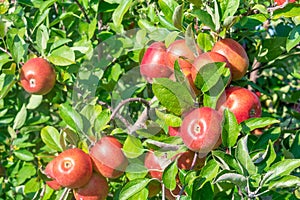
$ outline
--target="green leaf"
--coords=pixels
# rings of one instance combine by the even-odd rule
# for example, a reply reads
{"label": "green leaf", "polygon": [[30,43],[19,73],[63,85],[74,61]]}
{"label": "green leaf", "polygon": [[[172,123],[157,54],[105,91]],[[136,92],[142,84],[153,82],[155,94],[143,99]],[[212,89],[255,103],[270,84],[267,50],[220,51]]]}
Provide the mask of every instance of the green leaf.
{"label": "green leaf", "polygon": [[26,164],[28,163],[24,164],[20,170],[19,170],[17,178],[18,184],[21,185],[23,183],[29,178],[35,175],[36,173],[36,167],[32,164],[30,163]]}
{"label": "green leaf", "polygon": [[200,32],[199,34],[198,32],[197,42],[200,48],[201,49],[206,52],[210,51],[212,49],[213,45],[213,37],[208,33],[204,32]]}
{"label": "green leaf", "polygon": [[270,125],[275,124],[280,122],[280,121],[274,118],[268,117],[262,117],[258,118],[251,118],[242,122],[240,125],[242,128],[243,132],[249,133],[250,132],[258,128],[263,128]]}
{"label": "green leaf", "polygon": [[110,110],[103,110],[97,117],[95,121],[95,131],[98,132],[99,132],[109,127],[108,123],[110,122],[110,117],[111,115]]}
{"label": "green leaf", "polygon": [[255,163],[258,167],[260,171],[267,170],[274,161],[275,161],[276,157],[276,153],[275,151],[273,142],[269,141],[269,143],[266,150],[265,151],[259,158],[255,160]]}
{"label": "green leaf", "polygon": [[37,108],[42,102],[43,98],[43,95],[36,95],[32,94],[30,97],[29,102],[26,107],[27,109],[31,109],[33,110]]}
{"label": "green leaf", "polygon": [[201,170],[199,177],[196,179],[194,185],[196,190],[198,190],[202,188],[206,183],[212,181],[217,175],[220,167],[216,161],[212,159],[207,162]]}
{"label": "green leaf", "polygon": [[272,181],[269,183],[269,187],[268,187],[269,189],[280,188],[278,189],[287,188],[296,187],[300,185],[300,178],[296,176],[290,175],[286,175],[282,177],[281,177],[278,179],[274,181]]}
{"label": "green leaf", "polygon": [[199,54],[197,47],[197,43],[196,45],[193,29],[193,25],[191,22],[191,25],[190,23],[186,29],[185,36],[185,42],[186,44],[189,48],[194,54],[194,55],[196,58]]}
{"label": "green leaf", "polygon": [[41,131],[41,138],[44,143],[50,148],[54,150],[62,152],[61,151],[63,150],[60,144],[60,141],[61,135],[56,128],[55,128],[51,126],[45,126]]}
{"label": "green leaf", "polygon": [[239,126],[237,120],[235,116],[229,109],[225,109],[223,113],[224,123],[223,122],[222,138],[222,142],[225,146],[229,147],[233,147],[235,144],[238,138],[239,134]]}
{"label": "green leaf", "polygon": [[13,75],[7,75],[3,73],[0,76],[0,99],[4,99],[8,93],[17,81],[15,80],[15,76]]}
{"label": "green leaf", "polygon": [[158,3],[159,6],[161,10],[165,16],[167,20],[167,21],[172,22],[172,19],[175,8],[179,5],[178,4],[176,1],[172,0],[159,0]]}
{"label": "green leaf", "polygon": [[[220,79],[223,74],[225,69],[226,63],[221,62],[217,62],[215,63],[210,63],[203,66],[199,69],[195,82],[195,85],[203,92],[207,92],[214,86],[218,83]],[[222,83],[226,86],[227,84],[227,82]]]}
{"label": "green leaf", "polygon": [[[126,176],[131,182],[131,180],[144,178],[146,177],[148,173],[148,169],[145,167],[143,163],[138,163],[140,162],[135,160],[131,161],[130,159],[130,163],[126,168]],[[137,159],[139,159],[138,157]]]}
{"label": "green leaf", "polygon": [[298,159],[285,159],[274,164],[269,168],[268,172],[264,175],[263,180],[264,183],[267,183],[273,180],[275,180],[285,175],[289,175],[292,171],[299,167],[300,167],[300,160]]}
{"label": "green leaf", "polygon": [[178,172],[177,161],[172,162],[170,165],[169,164],[166,168],[163,173],[162,180],[163,178],[163,182],[165,186],[165,187],[171,190],[174,190],[176,187],[176,177]]}
{"label": "green leaf", "polygon": [[129,9],[132,3],[132,0],[121,0],[120,3],[113,13],[112,18],[113,21],[116,27],[120,26],[122,22],[123,18],[125,14]]}
{"label": "green leaf", "polygon": [[16,63],[19,63],[27,51],[27,49],[28,45],[26,45],[22,38],[21,38],[17,35],[16,34],[13,40],[13,44],[11,45],[14,45],[10,48],[12,56],[12,57]]}
{"label": "green leaf", "polygon": [[37,46],[39,49],[41,53],[42,51],[42,56],[44,53],[44,49],[45,51],[47,47],[47,43],[49,39],[49,35],[48,30],[46,26],[42,24],[39,28],[38,27],[36,39]]}
{"label": "green leaf", "polygon": [[222,12],[222,20],[224,21],[227,17],[231,16],[235,16],[234,15],[238,9],[239,7],[240,1],[238,0],[222,0],[221,2],[220,0],[220,5]]}
{"label": "green leaf", "polygon": [[48,57],[49,61],[55,65],[62,66],[67,66],[75,63],[75,54],[73,50],[69,47],[67,46],[63,46],[59,48],[54,50]]}
{"label": "green leaf", "polygon": [[31,179],[25,183],[25,188],[24,190],[25,194],[33,193],[37,193],[35,192],[39,191],[40,187],[41,187],[41,183],[40,178],[33,178]]}
{"label": "green leaf", "polygon": [[155,95],[158,99],[160,103],[164,106],[170,111],[177,115],[181,115],[184,111],[188,110],[193,107],[194,103],[193,99],[190,93],[186,87],[179,83],[178,83],[166,78],[156,78],[158,79],[154,79],[153,86],[152,84],[153,91]]}
{"label": "green leaf", "polygon": [[69,105],[65,103],[66,104],[61,104],[59,111],[60,118],[61,117],[64,121],[64,122],[74,130],[80,133],[83,133],[83,121],[80,115],[74,108]]}
{"label": "green leaf", "polygon": [[300,25],[299,25],[295,27],[294,27],[292,31],[290,32],[288,37],[287,39],[286,48],[288,52],[293,48],[300,43]]}
{"label": "green leaf", "polygon": [[198,9],[193,11],[192,10],[192,15],[198,18],[199,18],[200,21],[204,24],[209,27],[213,30],[215,30],[215,25],[210,14],[203,10]]}
{"label": "green leaf", "polygon": [[22,149],[21,150],[17,150],[13,152],[15,155],[17,157],[21,160],[26,161],[30,161],[34,160],[34,155],[30,152],[28,150]]}
{"label": "green leaf", "polygon": [[133,197],[128,198],[128,200],[147,200],[148,194],[149,193],[147,188],[143,188],[142,190],[132,196]]}
{"label": "green leaf", "polygon": [[289,3],[291,4],[287,4],[283,9],[278,9],[274,11],[273,15],[273,19],[277,19],[282,18],[280,17],[289,18],[299,16],[300,10],[300,6],[299,4],[295,4]]}
{"label": "green leaf", "polygon": [[182,29],[183,13],[183,4],[178,6],[177,6],[174,11],[172,18],[172,19],[174,26],[180,30]]}
{"label": "green leaf", "polygon": [[256,174],[257,169],[249,155],[249,153],[247,145],[248,136],[244,136],[246,137],[241,138],[238,143],[237,146],[236,153],[235,151],[235,156],[236,158],[246,171],[248,173],[243,173],[246,175],[251,175]]}
{"label": "green leaf", "polygon": [[222,169],[230,170],[234,170],[240,174],[244,173],[243,172],[243,170],[237,161],[233,156],[222,151],[212,151],[212,154],[216,161],[218,162]]}
{"label": "green leaf", "polygon": [[234,184],[239,187],[244,188],[247,186],[247,178],[241,174],[233,173],[225,170],[221,172],[220,175],[218,175],[214,181],[214,183],[225,182],[229,182]]}
{"label": "green leaf", "polygon": [[151,180],[152,179],[136,179],[127,183],[122,189],[120,193],[120,200],[126,200],[139,192],[145,188]]}
{"label": "green leaf", "polygon": [[176,127],[180,127],[182,122],[182,119],[180,117],[170,114],[161,112],[157,109],[155,109],[155,112],[158,118],[159,118],[168,126]]}
{"label": "green leaf", "polygon": [[295,159],[296,158],[299,159],[300,157],[300,153],[299,149],[300,145],[300,133],[299,131],[296,135],[292,145],[290,149],[290,151],[293,155]]}
{"label": "green leaf", "polygon": [[137,138],[133,136],[129,135],[128,135],[124,143],[123,147],[123,151],[127,158],[136,158],[141,155],[144,151],[141,141]]}
{"label": "green leaf", "polygon": [[14,120],[13,129],[16,130],[21,128],[25,123],[27,115],[27,110],[25,104],[23,104],[22,108],[20,110],[17,114]]}

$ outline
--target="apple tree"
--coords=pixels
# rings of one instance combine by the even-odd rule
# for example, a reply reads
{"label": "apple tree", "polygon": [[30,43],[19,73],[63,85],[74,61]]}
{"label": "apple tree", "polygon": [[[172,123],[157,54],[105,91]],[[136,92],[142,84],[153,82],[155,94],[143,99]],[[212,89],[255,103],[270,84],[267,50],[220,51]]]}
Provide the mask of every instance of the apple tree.
{"label": "apple tree", "polygon": [[0,0],[0,169],[0,199],[107,199],[112,200],[140,199],[181,199],[186,200],[207,199],[300,199],[300,14],[300,0],[178,0],[138,0],[73,0]]}

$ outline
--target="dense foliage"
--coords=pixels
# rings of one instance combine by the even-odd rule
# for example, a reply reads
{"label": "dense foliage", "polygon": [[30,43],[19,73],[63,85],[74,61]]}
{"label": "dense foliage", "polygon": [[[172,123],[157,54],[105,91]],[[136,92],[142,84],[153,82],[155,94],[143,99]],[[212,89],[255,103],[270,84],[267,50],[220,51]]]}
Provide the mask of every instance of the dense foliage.
{"label": "dense foliage", "polygon": [[[277,6],[273,1],[261,0],[225,0],[203,1],[191,0],[186,1],[164,0],[99,0],[46,0],[0,0],[0,150],[1,154],[0,181],[0,199],[73,199],[73,192],[65,187],[55,192],[44,183],[48,179],[44,173],[45,166],[59,153],[73,147],[81,148],[86,152],[104,135],[114,135],[123,145],[123,151],[129,162],[126,172],[118,179],[109,179],[109,195],[107,199],[147,199],[149,191],[147,186],[155,180],[150,177],[143,163],[145,155],[151,148],[158,155],[164,154],[168,158],[187,150],[180,137],[169,137],[168,126],[179,127],[182,122],[182,112],[196,105],[215,107],[217,98],[224,90],[226,85],[214,87],[222,76],[226,76],[226,72],[207,71],[207,78],[201,86],[201,95],[196,98],[185,85],[184,76],[175,62],[175,71],[176,81],[160,78],[150,84],[140,74],[139,65],[146,48],[154,41],[163,41],[167,46],[177,39],[184,38],[189,41],[195,41],[204,52],[210,51],[215,43],[221,38],[231,38],[237,41],[245,48],[249,58],[250,66],[245,76],[240,80],[232,81],[231,84],[251,89],[259,94],[262,107],[262,117],[250,119],[239,124],[231,112],[226,111],[223,129],[221,146],[208,154],[203,167],[198,170],[179,170],[175,160],[170,160],[162,176],[163,190],[151,199],[162,199],[162,195],[169,189],[173,190],[178,185],[182,186],[181,199],[300,199],[300,56],[300,6],[298,2]],[[53,65],[56,72],[56,83],[51,92],[45,95],[35,95],[27,93],[20,84],[20,70],[23,64],[32,57],[43,57]]]}

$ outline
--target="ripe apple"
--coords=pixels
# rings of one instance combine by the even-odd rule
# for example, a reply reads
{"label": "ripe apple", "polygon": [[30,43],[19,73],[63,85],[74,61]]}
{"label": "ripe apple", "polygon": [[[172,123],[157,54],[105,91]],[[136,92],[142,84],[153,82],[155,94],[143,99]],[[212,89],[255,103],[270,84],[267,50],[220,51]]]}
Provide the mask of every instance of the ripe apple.
{"label": "ripe apple", "polygon": [[128,161],[124,154],[122,150],[122,145],[115,137],[109,136],[103,136],[90,150],[90,155],[93,161],[94,166],[95,170],[107,178],[117,178],[121,176],[124,172],[125,171],[127,166],[128,166]]}
{"label": "ripe apple", "polygon": [[45,169],[44,172],[48,177],[52,179],[53,180],[50,180],[46,181],[46,184],[51,188],[55,190],[60,190],[61,188],[61,186],[57,181],[54,176],[53,171],[53,166],[54,160],[51,161],[47,164]]}
{"label": "ripe apple", "polygon": [[[196,153],[190,150],[187,150],[187,151],[180,153],[175,156],[176,159],[177,157],[177,165],[179,169],[186,170],[191,170],[192,165],[195,154]],[[198,157],[198,155],[197,155],[195,163],[193,167],[193,170],[198,170],[202,168],[203,167],[205,163],[206,157],[201,157],[203,158]]]}
{"label": "ripe apple", "polygon": [[216,52],[207,52],[202,54],[201,54],[194,60],[193,64],[193,68],[191,69],[191,73],[193,81],[195,82],[197,75],[198,72],[204,65],[213,63],[218,62],[224,62],[226,63],[226,67],[230,68],[230,64],[228,62],[227,58],[224,56]]}
{"label": "ripe apple", "polygon": [[249,90],[248,89],[236,86],[232,86],[232,87],[227,88],[223,94],[221,96],[217,103],[217,110],[219,110],[219,112],[223,113],[224,109],[227,108],[234,114],[238,122],[239,123],[250,118],[255,117],[260,117],[262,112],[261,108],[261,104],[259,99],[257,95]]}
{"label": "ripe apple", "polygon": [[90,156],[78,148],[72,148],[74,149],[69,149],[64,151],[57,156],[53,161],[53,165],[52,167],[53,172],[53,176],[58,183],[59,184],[64,187],[73,188],[78,188],[83,186],[88,183],[92,175],[92,162]]}
{"label": "ripe apple", "polygon": [[55,84],[56,78],[56,74],[54,69],[48,61],[42,58],[33,58],[29,60],[22,66],[21,70],[20,79],[20,80],[22,87],[28,92],[33,94],[44,95],[51,91]]}
{"label": "ripe apple", "polygon": [[140,69],[140,73],[146,78],[148,82],[152,82],[152,79],[155,78],[169,77],[173,72],[167,65],[167,54],[165,44],[161,42],[153,42],[148,48],[144,54],[141,62]]}
{"label": "ripe apple", "polygon": [[234,40],[229,38],[224,38],[226,39],[222,39],[215,43],[215,44],[212,49],[212,52],[216,52],[226,57],[229,63],[231,68],[232,80],[238,80],[242,78],[246,73],[249,65],[249,60],[247,54],[245,50],[239,43]]}
{"label": "ripe apple", "polygon": [[106,178],[105,178],[101,175],[95,172],[94,172],[91,177],[88,183],[82,187],[73,190],[73,193],[76,200],[105,200],[108,195],[109,189],[109,187]]}
{"label": "ripe apple", "polygon": [[162,180],[162,175],[165,168],[170,163],[170,159],[168,159],[165,157],[164,156],[158,157],[155,155],[154,151],[150,150],[150,151],[146,153],[144,162],[144,166],[148,169],[149,173],[152,178],[155,178],[159,180]]}
{"label": "ripe apple", "polygon": [[211,108],[207,107],[200,107],[202,108],[197,108],[188,113],[184,118],[182,124],[180,132],[180,136],[185,144],[190,150],[198,152],[200,157],[204,157],[208,153],[215,147],[218,141],[221,136],[222,128],[222,116],[215,110]]}
{"label": "ripe apple", "polygon": [[[279,6],[285,3],[287,1],[285,0],[275,0],[275,3]],[[292,3],[296,2],[294,1],[296,0],[290,0],[287,2]]]}
{"label": "ripe apple", "polygon": [[198,46],[196,46],[196,48],[197,52],[193,52],[191,48],[186,44],[186,40],[182,39],[180,40],[176,40],[172,43],[171,43],[167,49],[168,57],[167,59],[168,65],[172,70],[174,67],[175,62],[177,59],[181,69],[190,68],[192,67],[191,63],[195,58],[196,57],[195,53],[201,54],[202,52]]}

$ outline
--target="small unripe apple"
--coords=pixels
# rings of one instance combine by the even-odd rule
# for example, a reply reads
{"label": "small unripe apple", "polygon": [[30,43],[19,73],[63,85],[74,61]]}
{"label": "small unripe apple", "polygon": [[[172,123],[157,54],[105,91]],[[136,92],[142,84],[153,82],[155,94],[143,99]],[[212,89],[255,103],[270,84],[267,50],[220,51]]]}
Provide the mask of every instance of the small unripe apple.
{"label": "small unripe apple", "polygon": [[228,62],[227,58],[224,56],[216,52],[208,52],[201,54],[194,60],[193,64],[193,68],[191,69],[191,73],[193,81],[195,81],[197,76],[198,71],[205,65],[217,62],[224,62],[226,63],[226,67],[230,68],[230,64]]}
{"label": "small unripe apple", "polygon": [[82,187],[73,190],[74,196],[76,200],[105,200],[108,195],[109,189],[109,187],[106,178],[105,178],[101,175],[95,172],[94,172],[91,177],[88,183]]}
{"label": "small unripe apple", "polygon": [[228,108],[234,114],[238,122],[239,123],[250,118],[256,117],[260,117],[262,113],[260,100],[256,94],[245,88],[240,87],[236,86],[232,86],[232,87],[227,88],[223,94],[221,96],[217,103],[217,108],[221,114],[225,110],[223,109]]}
{"label": "small unripe apple", "polygon": [[53,165],[52,167],[53,172],[53,176],[55,179],[61,186],[71,188],[78,188],[83,186],[88,183],[92,175],[92,162],[90,156],[78,148],[72,148],[74,149],[69,149],[64,151],[57,156],[53,161]]}
{"label": "small unripe apple", "polygon": [[54,160],[51,161],[47,164],[45,169],[44,172],[48,177],[52,179],[53,180],[50,180],[46,181],[46,184],[51,188],[55,190],[57,190],[61,189],[61,186],[57,181],[54,176],[53,171],[53,166]]}
{"label": "small unripe apple", "polygon": [[200,157],[203,157],[211,151],[215,146],[218,142],[221,136],[222,128],[222,116],[215,110],[211,108],[207,107],[200,107],[202,108],[197,108],[188,113],[184,118],[182,124],[180,131],[180,136],[185,144],[190,150],[195,151],[199,153]]}
{"label": "small unripe apple", "polygon": [[124,172],[125,171],[127,166],[128,166],[128,161],[124,154],[122,150],[122,146],[123,146],[115,137],[109,136],[103,136],[90,150],[90,155],[93,161],[94,166],[95,170],[107,178],[117,178],[121,176]]}
{"label": "small unripe apple", "polygon": [[146,78],[148,82],[152,82],[153,77],[154,78],[161,78],[166,77],[164,78],[170,77],[170,75],[174,72],[166,65],[168,65],[167,60],[167,54],[165,44],[161,42],[153,42],[147,49],[143,56],[140,66],[140,73]]}
{"label": "small unripe apple", "polygon": [[245,50],[239,43],[234,40],[229,38],[224,38],[226,39],[222,39],[215,43],[215,44],[212,49],[212,52],[216,52],[226,57],[230,65],[231,69],[232,76],[232,80],[238,80],[242,78],[246,73],[249,65],[249,61],[248,56]]}
{"label": "small unripe apple", "polygon": [[42,58],[33,58],[29,60],[22,66],[21,70],[20,79],[20,80],[22,87],[28,92],[33,94],[44,95],[51,91],[55,84],[56,78],[56,74],[54,69],[48,61]]}

